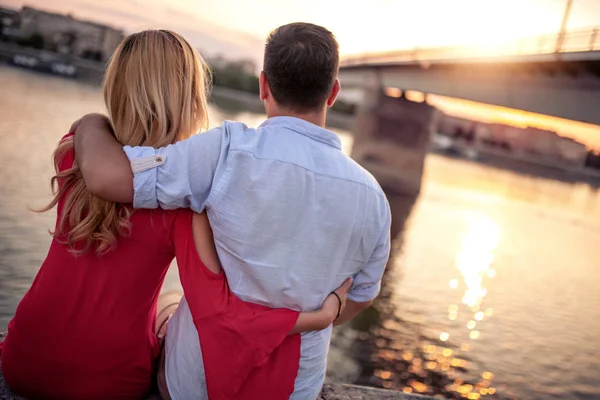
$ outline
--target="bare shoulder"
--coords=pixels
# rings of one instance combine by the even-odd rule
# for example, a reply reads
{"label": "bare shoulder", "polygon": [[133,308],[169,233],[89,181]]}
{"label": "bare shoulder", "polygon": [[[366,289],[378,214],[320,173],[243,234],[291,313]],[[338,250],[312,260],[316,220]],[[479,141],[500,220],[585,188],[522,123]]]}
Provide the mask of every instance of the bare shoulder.
{"label": "bare shoulder", "polygon": [[213,235],[209,220],[206,212],[198,213],[193,212],[192,227],[195,247],[199,257],[207,268],[214,273],[220,273],[221,268],[215,248]]}

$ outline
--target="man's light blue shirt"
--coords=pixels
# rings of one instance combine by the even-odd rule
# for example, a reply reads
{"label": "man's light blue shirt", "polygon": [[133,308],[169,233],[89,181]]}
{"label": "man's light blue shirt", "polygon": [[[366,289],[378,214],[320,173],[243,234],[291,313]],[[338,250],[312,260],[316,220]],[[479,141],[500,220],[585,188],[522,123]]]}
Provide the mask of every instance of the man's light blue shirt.
{"label": "man's light blue shirt", "polygon": [[[390,249],[390,210],[385,195],[376,181],[370,174],[342,152],[340,140],[334,133],[303,120],[291,117],[270,118],[257,129],[247,128],[244,124],[226,121],[222,126],[158,150],[147,147],[124,147],[134,169],[134,208],[190,208],[197,212],[207,211],[218,254],[232,291],[243,300],[277,308],[282,307],[303,311],[317,310],[328,294],[349,277],[355,278],[348,299],[358,302],[370,301],[377,296]],[[294,399],[311,399],[317,396],[324,378],[331,328],[322,331],[303,334],[300,367],[295,386]]]}

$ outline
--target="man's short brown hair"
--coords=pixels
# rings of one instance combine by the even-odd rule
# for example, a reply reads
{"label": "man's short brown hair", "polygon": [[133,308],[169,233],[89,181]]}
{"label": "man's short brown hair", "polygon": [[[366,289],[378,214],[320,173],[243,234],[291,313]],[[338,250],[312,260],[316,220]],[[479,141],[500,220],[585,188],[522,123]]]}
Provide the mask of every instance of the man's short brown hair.
{"label": "man's short brown hair", "polygon": [[264,70],[271,93],[278,104],[289,109],[302,112],[317,109],[324,106],[335,82],[339,66],[339,46],[333,34],[328,30],[320,26],[308,23],[291,23],[278,28],[269,35],[265,47]]}

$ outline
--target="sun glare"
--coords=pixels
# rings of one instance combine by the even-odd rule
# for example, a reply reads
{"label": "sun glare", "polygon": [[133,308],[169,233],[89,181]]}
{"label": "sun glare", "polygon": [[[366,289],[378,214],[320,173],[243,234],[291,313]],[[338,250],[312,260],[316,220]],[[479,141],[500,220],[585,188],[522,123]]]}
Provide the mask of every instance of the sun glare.
{"label": "sun glare", "polygon": [[[497,223],[491,219],[481,215],[475,215],[469,219],[470,222],[468,228],[463,237],[462,247],[456,258],[456,265],[461,273],[466,288],[462,300],[463,304],[472,308],[478,307],[487,293],[486,289],[483,285],[483,279],[489,269],[494,258],[493,252],[499,241],[500,229]],[[471,320],[469,327],[470,330],[475,327],[476,322]]]}
{"label": "sun glare", "polygon": [[[452,46],[478,46],[478,51],[487,54],[497,53],[503,45],[521,38],[558,32],[564,5],[537,0],[524,1],[520,0],[491,1],[471,0],[422,0],[413,2],[389,1],[375,1],[368,6],[357,7],[358,12],[362,13],[361,24],[361,29],[339,23],[336,27],[336,34],[340,40],[342,52],[346,54],[366,53],[417,48]],[[376,18],[367,18],[367,14],[373,13],[376,9]],[[364,37],[377,38],[366,43]]]}

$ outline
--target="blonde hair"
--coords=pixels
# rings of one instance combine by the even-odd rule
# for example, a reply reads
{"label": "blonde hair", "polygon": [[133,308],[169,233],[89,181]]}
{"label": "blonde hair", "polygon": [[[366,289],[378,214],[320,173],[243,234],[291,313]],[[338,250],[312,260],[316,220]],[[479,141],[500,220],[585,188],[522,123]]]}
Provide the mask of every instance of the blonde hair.
{"label": "blonde hair", "polygon": [[[187,138],[208,125],[207,104],[210,76],[210,72],[201,56],[184,38],[174,32],[163,30],[148,30],[127,36],[114,52],[104,76],[103,92],[110,122],[117,140],[124,145],[162,147]],[[41,211],[51,210],[65,195],[64,207],[55,231],[50,234],[68,245],[74,253],[81,253],[93,248],[100,255],[114,249],[118,237],[127,236],[130,232],[129,219],[132,211],[128,206],[100,199],[87,190],[81,172],[75,162],[69,169],[60,172],[60,165],[65,155],[73,149],[73,138],[69,137],[59,144],[53,155],[56,174],[51,181],[54,197],[51,203]]]}

